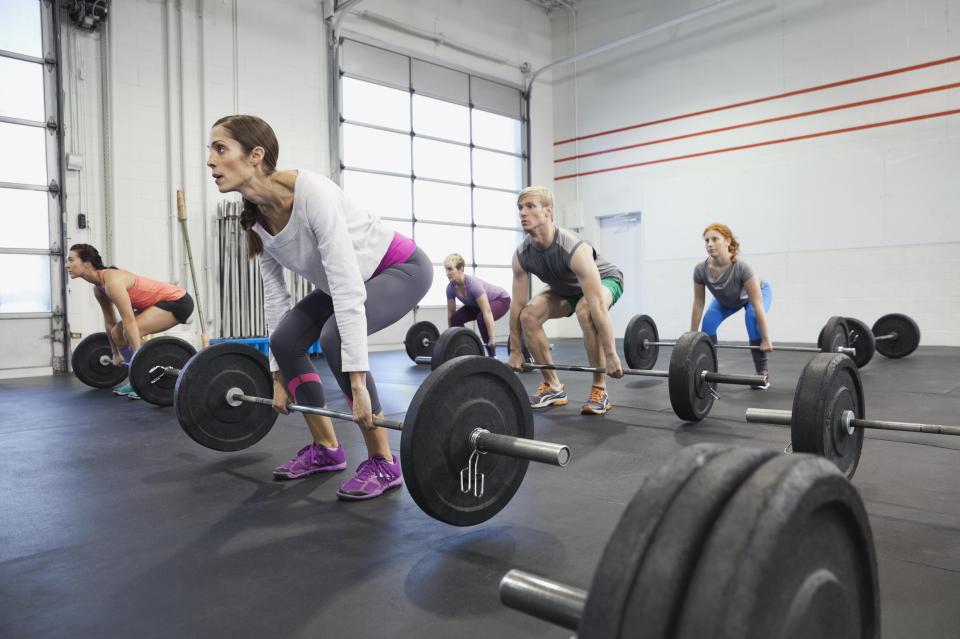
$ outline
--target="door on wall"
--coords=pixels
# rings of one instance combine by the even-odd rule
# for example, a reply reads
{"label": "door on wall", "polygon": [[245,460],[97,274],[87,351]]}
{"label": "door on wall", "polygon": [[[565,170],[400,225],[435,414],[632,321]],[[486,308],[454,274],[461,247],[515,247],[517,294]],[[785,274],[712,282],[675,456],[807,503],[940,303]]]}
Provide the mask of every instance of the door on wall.
{"label": "door on wall", "polygon": [[627,213],[598,216],[597,220],[598,230],[598,251],[603,257],[617,266],[624,274],[624,296],[611,310],[611,317],[614,326],[613,330],[616,337],[622,337],[630,318],[637,313],[641,313],[642,303],[640,285],[641,278],[640,267],[641,261],[640,212]]}
{"label": "door on wall", "polygon": [[4,16],[0,24],[0,137],[0,221],[3,230],[0,234],[0,376],[6,378],[49,373],[55,370],[64,370],[64,324],[63,271],[59,174],[60,151],[58,138],[56,45],[52,12],[56,3],[46,3],[39,0],[3,0]]}

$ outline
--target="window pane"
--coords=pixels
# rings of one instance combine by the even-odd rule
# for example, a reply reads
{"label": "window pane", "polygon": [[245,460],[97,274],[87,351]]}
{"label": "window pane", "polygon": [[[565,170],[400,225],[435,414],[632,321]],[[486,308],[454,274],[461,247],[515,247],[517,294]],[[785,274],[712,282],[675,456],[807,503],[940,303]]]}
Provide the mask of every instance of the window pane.
{"label": "window pane", "polygon": [[446,306],[446,288],[449,283],[445,273],[445,268],[441,265],[435,265],[433,279],[430,290],[427,293],[418,303],[422,306]]}
{"label": "window pane", "polygon": [[470,183],[470,159],[468,147],[429,140],[414,138],[414,174],[418,176],[466,183]]}
{"label": "window pane", "polygon": [[420,180],[416,180],[414,187],[414,209],[418,220],[426,220],[470,224],[471,218],[470,187],[453,185]]}
{"label": "window pane", "polygon": [[[44,106],[43,65],[9,58],[0,58],[0,87],[4,87],[0,94],[0,116],[40,121],[45,121]],[[1,5],[7,0],[0,0]]]}
{"label": "window pane", "polygon": [[0,182],[18,183],[36,185],[47,185],[45,137],[45,129],[5,123],[0,123],[0,148],[4,150],[0,155]]}
{"label": "window pane", "polygon": [[512,268],[503,268],[477,267],[474,273],[476,277],[488,283],[496,285],[502,288],[512,296]]}
{"label": "window pane", "polygon": [[383,223],[390,228],[409,238],[413,238],[413,223],[410,221],[401,221],[382,218]]}
{"label": "window pane", "polygon": [[437,224],[418,223],[415,226],[415,239],[418,246],[424,250],[433,262],[440,263],[448,255],[455,252],[461,254],[468,264],[473,262],[473,257],[471,241],[471,229],[467,227],[460,227]]}
{"label": "window pane", "polygon": [[521,161],[519,157],[495,152],[474,149],[473,160],[474,182],[478,185],[500,188],[510,190],[519,191],[522,183],[521,170]]}
{"label": "window pane", "polygon": [[49,248],[49,232],[48,201],[50,197],[46,192],[9,189],[0,189],[0,222],[5,230],[0,235],[0,247],[24,249]]}
{"label": "window pane", "polygon": [[347,77],[342,77],[342,116],[346,119],[406,131],[410,131],[410,92],[395,89]]}
{"label": "window pane", "polygon": [[418,134],[444,138],[465,143],[470,143],[470,126],[469,109],[464,106],[415,94],[413,97],[414,131]]}
{"label": "window pane", "polygon": [[0,14],[2,18],[0,22],[0,49],[37,57],[43,57],[42,48],[40,5],[39,0],[0,0]]}
{"label": "window pane", "polygon": [[374,211],[382,217],[387,216],[401,218],[411,218],[411,178],[405,178],[353,171],[343,171],[343,178],[344,191],[353,200],[366,209]]}
{"label": "window pane", "polygon": [[511,264],[513,255],[522,240],[522,232],[475,228],[476,238],[476,262],[482,264],[507,265]]}
{"label": "window pane", "polygon": [[344,164],[349,167],[363,168],[405,174],[410,174],[410,135],[387,132],[349,124],[342,125]]}
{"label": "window pane", "polygon": [[474,220],[477,225],[516,227],[519,221],[516,199],[517,194],[513,192],[495,191],[476,188],[474,192]]}
{"label": "window pane", "polygon": [[51,312],[50,256],[45,255],[8,255],[0,254],[0,313]]}
{"label": "window pane", "polygon": [[475,145],[502,150],[518,154],[522,152],[521,139],[521,121],[503,116],[474,109],[472,113],[473,141]]}

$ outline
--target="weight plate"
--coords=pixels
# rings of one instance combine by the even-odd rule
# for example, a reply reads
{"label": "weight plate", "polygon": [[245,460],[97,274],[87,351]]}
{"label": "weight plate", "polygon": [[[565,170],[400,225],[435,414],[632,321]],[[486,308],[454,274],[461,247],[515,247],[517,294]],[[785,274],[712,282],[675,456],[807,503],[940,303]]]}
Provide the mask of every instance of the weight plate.
{"label": "weight plate", "polygon": [[[87,385],[96,388],[113,388],[122,383],[127,377],[127,366],[114,366],[112,352],[109,339],[105,332],[91,334],[84,338],[74,347],[71,359],[71,366],[77,378]],[[106,358],[106,365],[101,362],[101,358]]]}
{"label": "weight plate", "polygon": [[404,342],[406,352],[412,361],[416,361],[416,357],[421,356],[429,356],[433,349],[434,344],[439,336],[439,332],[436,326],[428,321],[422,321],[414,324],[407,331]]}
{"label": "weight plate", "polygon": [[846,317],[844,319],[848,328],[848,343],[851,347],[856,349],[856,353],[853,359],[859,369],[863,367],[873,358],[876,348],[873,333],[867,325],[856,318]]}
{"label": "weight plate", "polygon": [[904,314],[889,314],[881,317],[874,324],[872,329],[874,337],[896,333],[896,339],[882,340],[876,341],[876,350],[886,357],[891,358],[902,358],[912,353],[918,347],[920,340],[920,329],[914,320]]}
{"label": "weight plate", "polygon": [[795,391],[791,421],[791,436],[794,452],[804,452],[822,456],[830,460],[849,478],[853,477],[861,454],[863,439],[863,429],[855,428],[851,434],[843,423],[842,415],[845,410],[852,410],[855,417],[864,418],[865,410],[861,379],[855,364],[849,357],[841,354],[820,353],[814,356],[803,369]]}
{"label": "weight plate", "polygon": [[190,358],[196,353],[196,349],[186,341],[172,336],[160,336],[144,342],[134,355],[129,367],[131,384],[136,393],[147,402],[161,406],[172,406],[173,402],[176,377],[171,375],[164,375],[149,372],[156,366],[167,366],[177,369],[182,369]]}
{"label": "weight plate", "polygon": [[259,441],[269,432],[277,418],[277,414],[271,406],[246,402],[234,407],[227,403],[227,391],[233,388],[240,388],[244,394],[265,398],[272,398],[273,384],[267,357],[254,348],[243,344],[225,342],[203,349],[188,361],[177,379],[174,395],[174,406],[181,428],[196,442],[210,449],[222,451],[234,451],[246,449]]}
{"label": "weight plate", "polygon": [[848,346],[848,329],[843,317],[837,316],[832,316],[827,321],[819,334],[817,344],[821,351],[825,353],[836,353],[838,348]]}
{"label": "weight plate", "polygon": [[686,421],[699,421],[708,415],[712,407],[714,398],[710,391],[716,385],[701,381],[703,371],[717,372],[717,357],[715,347],[708,335],[702,332],[687,332],[678,339],[671,354],[668,383],[670,401],[676,415]]}
{"label": "weight plate", "polygon": [[644,345],[644,342],[659,342],[659,336],[657,327],[653,319],[647,315],[636,315],[629,322],[626,329],[624,339],[624,351],[626,363],[629,368],[643,370],[651,370],[655,366],[659,353],[659,346],[655,344]]}
{"label": "weight plate", "polygon": [[808,639],[830,637],[873,639],[880,634],[878,575],[875,549],[867,515],[859,494],[845,478],[825,460],[805,455],[779,455],[762,464],[741,486],[725,505],[701,551],[688,588],[675,635],[679,639],[710,637],[716,639]]}
{"label": "weight plate", "polygon": [[467,466],[472,449],[469,438],[475,428],[483,428],[493,433],[533,439],[534,435],[533,418],[525,390],[518,377],[503,362],[487,357],[457,357],[436,368],[419,387],[405,416],[402,432],[400,458],[406,487],[413,499],[424,512],[434,518],[455,526],[471,526],[487,521],[507,505],[522,483],[529,461],[491,453],[480,456],[479,470],[484,476],[484,494],[479,498],[461,491],[461,470]]}
{"label": "weight plate", "polygon": [[436,341],[432,353],[431,369],[435,370],[447,361],[457,357],[468,356],[485,356],[485,349],[478,335],[473,331],[464,327],[452,327],[443,332]]}

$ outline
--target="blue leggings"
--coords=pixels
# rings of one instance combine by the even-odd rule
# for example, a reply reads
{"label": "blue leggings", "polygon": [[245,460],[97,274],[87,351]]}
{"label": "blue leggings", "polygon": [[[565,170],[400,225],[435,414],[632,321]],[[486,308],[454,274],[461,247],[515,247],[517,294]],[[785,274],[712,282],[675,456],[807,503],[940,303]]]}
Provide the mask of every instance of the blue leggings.
{"label": "blue leggings", "polygon": [[[716,342],[716,335],[720,324],[727,318],[741,309],[726,307],[714,299],[703,316],[701,330],[706,333]],[[745,311],[744,320],[750,344],[757,347],[761,341],[761,335],[756,316],[756,312],[751,302],[747,302],[744,307]],[[757,349],[752,349],[751,352],[757,372],[767,369],[767,354]],[[769,310],[772,300],[772,289],[768,283],[763,282],[761,289],[762,303],[765,312]]]}

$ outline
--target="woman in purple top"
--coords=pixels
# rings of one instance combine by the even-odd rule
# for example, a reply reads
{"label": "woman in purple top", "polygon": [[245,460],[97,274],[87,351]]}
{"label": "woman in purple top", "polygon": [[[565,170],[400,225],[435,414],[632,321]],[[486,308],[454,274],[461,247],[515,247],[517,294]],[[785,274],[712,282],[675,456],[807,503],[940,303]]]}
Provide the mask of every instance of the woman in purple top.
{"label": "woman in purple top", "polygon": [[[447,256],[444,262],[447,277],[450,281],[446,290],[448,313],[448,326],[453,327],[462,327],[467,322],[477,320],[479,331],[489,356],[496,357],[496,348],[494,338],[494,322],[505,314],[510,309],[511,298],[504,289],[481,280],[473,276],[466,275],[464,271],[465,261],[461,255],[455,253]],[[464,304],[458,310],[456,307],[456,298]]]}

